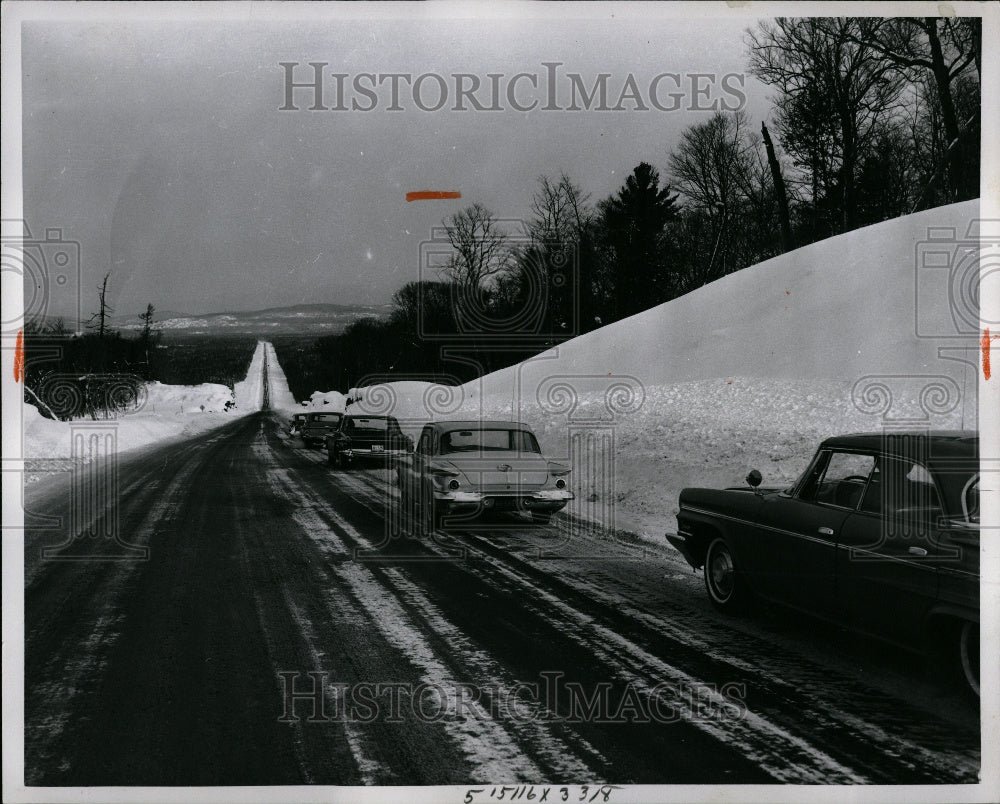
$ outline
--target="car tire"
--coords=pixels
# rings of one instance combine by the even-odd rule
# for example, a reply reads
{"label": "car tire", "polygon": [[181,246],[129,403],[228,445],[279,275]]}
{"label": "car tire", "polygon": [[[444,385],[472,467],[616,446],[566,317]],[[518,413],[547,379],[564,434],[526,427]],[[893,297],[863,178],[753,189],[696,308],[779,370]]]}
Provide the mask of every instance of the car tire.
{"label": "car tire", "polygon": [[744,579],[731,547],[725,539],[718,537],[711,541],[707,549],[704,566],[705,585],[712,605],[719,610],[728,613],[738,613],[745,609],[748,597]]}
{"label": "car tire", "polygon": [[337,465],[336,452],[328,448],[327,449],[327,462],[329,466],[335,467]]}
{"label": "car tire", "polygon": [[959,664],[966,687],[973,696],[980,697],[979,662],[980,656],[979,633],[979,624],[971,621],[963,621],[959,629],[957,641]]}
{"label": "car tire", "polygon": [[341,452],[337,450],[336,457],[336,464],[339,469],[344,470],[348,470],[350,467],[350,462],[345,455]]}

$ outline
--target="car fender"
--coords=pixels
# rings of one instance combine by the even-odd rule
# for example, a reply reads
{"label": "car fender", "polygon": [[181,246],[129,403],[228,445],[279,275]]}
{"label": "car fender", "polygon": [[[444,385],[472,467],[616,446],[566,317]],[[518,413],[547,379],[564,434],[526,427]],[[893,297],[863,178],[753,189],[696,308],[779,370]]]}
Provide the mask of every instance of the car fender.
{"label": "car fender", "polygon": [[708,546],[714,538],[721,536],[733,544],[731,525],[727,521],[682,507],[677,515],[678,534],[667,534],[668,540],[685,558],[695,570],[703,567]]}
{"label": "car fender", "polygon": [[[696,569],[703,567],[706,551],[712,539],[721,536],[727,540],[737,560],[744,564],[743,555],[746,539],[739,536],[747,530],[747,524],[758,521],[762,497],[749,490],[738,489],[718,490],[714,489],[688,488],[681,491],[677,517],[679,538],[670,540]],[[684,543],[683,549],[678,543],[681,538]]]}

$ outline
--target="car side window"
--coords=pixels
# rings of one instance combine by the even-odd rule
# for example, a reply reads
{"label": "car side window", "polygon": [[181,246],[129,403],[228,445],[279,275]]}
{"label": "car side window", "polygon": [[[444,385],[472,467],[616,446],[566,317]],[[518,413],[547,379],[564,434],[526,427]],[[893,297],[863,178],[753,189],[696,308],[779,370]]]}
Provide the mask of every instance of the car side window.
{"label": "car side window", "polygon": [[932,476],[925,466],[913,461],[891,458],[879,458],[879,465],[862,502],[861,510],[872,513],[877,513],[892,516],[902,512],[919,513],[932,513],[941,511],[941,502]]}
{"label": "car side window", "polygon": [[873,455],[832,451],[825,465],[805,490],[803,498],[822,503],[853,509],[858,506],[874,468],[875,460]]}
{"label": "car side window", "polygon": [[415,451],[421,454],[430,454],[431,448],[431,440],[432,430],[429,428],[425,428],[422,433]]}

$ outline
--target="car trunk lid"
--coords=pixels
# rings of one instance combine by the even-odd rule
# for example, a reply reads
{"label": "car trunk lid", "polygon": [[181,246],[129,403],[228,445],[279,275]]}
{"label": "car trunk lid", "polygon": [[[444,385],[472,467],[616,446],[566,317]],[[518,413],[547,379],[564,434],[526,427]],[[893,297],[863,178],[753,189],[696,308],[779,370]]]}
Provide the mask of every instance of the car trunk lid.
{"label": "car trunk lid", "polygon": [[462,473],[469,484],[485,493],[530,493],[544,486],[548,479],[548,464],[543,456],[536,454],[528,454],[511,451],[484,451],[478,453],[451,458],[448,462]]}

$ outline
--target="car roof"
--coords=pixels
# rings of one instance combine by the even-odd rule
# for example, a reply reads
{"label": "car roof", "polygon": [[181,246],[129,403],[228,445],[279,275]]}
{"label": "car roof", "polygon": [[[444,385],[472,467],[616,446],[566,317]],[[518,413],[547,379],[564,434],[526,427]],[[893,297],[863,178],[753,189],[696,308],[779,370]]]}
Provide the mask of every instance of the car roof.
{"label": "car roof", "polygon": [[977,431],[959,430],[887,430],[880,432],[860,433],[841,435],[828,438],[821,443],[821,448],[832,448],[869,451],[921,459],[932,462],[936,459],[966,459],[978,460],[979,450],[979,437]]}
{"label": "car roof", "polygon": [[457,430],[508,429],[515,429],[531,432],[531,428],[526,424],[505,420],[455,420],[451,421],[441,421],[431,422],[429,426],[431,426],[440,432],[449,432]]}

